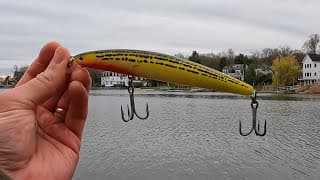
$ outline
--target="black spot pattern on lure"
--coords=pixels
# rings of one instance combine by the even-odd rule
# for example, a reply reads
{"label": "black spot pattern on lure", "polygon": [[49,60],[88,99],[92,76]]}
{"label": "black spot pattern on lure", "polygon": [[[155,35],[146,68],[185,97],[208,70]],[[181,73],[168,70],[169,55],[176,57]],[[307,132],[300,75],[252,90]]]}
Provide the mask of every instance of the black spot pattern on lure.
{"label": "black spot pattern on lure", "polygon": [[[155,64],[165,66],[171,68],[178,69],[189,72],[190,73],[197,74],[206,77],[212,78],[226,83],[230,83],[238,85],[241,84],[242,87],[250,88],[244,84],[243,85],[239,79],[239,81],[228,78],[230,77],[225,76],[222,74],[217,74],[211,70],[204,67],[193,64],[192,65],[187,62],[172,56],[164,55],[157,53],[144,51],[132,50],[108,50],[106,51],[95,51],[97,59],[98,58],[102,58],[102,60],[118,60],[130,62],[135,63],[144,63]],[[172,64],[180,65],[182,66],[176,66]],[[118,58],[120,57],[118,56],[126,56],[124,57]],[[152,59],[158,60],[156,61],[152,61]],[[142,58],[140,59],[134,59],[135,58]],[[134,57],[133,59],[128,57]]]}
{"label": "black spot pattern on lure", "polygon": [[193,66],[186,64],[181,64],[186,67],[193,68]]}
{"label": "black spot pattern on lure", "polygon": [[169,61],[167,59],[160,57],[155,57],[155,59],[166,61]]}
{"label": "black spot pattern on lure", "polygon": [[199,72],[191,70],[188,69],[187,71],[195,74],[199,74]]}
{"label": "black spot pattern on lure", "polygon": [[176,70],[177,67],[169,64],[165,64],[165,66],[172,68],[175,68]]}
{"label": "black spot pattern on lure", "polygon": [[169,62],[177,64],[181,64],[180,63],[172,60],[169,60]]}

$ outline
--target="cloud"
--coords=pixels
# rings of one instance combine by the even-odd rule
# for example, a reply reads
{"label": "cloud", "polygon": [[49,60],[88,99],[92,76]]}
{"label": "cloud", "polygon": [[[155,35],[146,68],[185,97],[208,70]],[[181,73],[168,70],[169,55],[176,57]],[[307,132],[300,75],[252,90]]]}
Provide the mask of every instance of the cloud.
{"label": "cloud", "polygon": [[125,1],[117,0],[101,1],[97,0],[87,1],[82,0],[56,1],[45,1],[35,0],[23,1],[14,0],[0,3],[0,67],[11,67],[16,63],[20,65],[30,64],[32,60],[37,54],[42,45],[51,40],[58,41],[69,49],[74,54],[90,50],[122,48],[149,50],[172,54],[180,53],[189,54],[194,50],[205,53],[222,51],[232,48],[237,52],[248,53],[253,50],[284,45],[299,49],[310,34],[319,33],[320,27],[318,20],[318,9],[320,2],[313,0],[284,0],[280,1],[272,0],[265,1],[245,0],[163,0],[159,1],[145,0],[129,0]]}

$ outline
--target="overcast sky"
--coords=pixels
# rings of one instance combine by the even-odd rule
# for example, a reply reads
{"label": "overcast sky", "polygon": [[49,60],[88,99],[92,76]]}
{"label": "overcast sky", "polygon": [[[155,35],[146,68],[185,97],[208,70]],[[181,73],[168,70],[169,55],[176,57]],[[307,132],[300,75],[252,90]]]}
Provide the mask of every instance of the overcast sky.
{"label": "overcast sky", "polygon": [[29,65],[40,49],[48,41],[55,40],[67,47],[73,55],[86,51],[95,50],[120,48],[149,50],[173,55],[179,53],[190,55],[193,49],[201,53],[220,52],[231,48],[237,53],[248,53],[268,47],[275,48],[281,45],[287,45],[294,49],[300,49],[310,34],[320,33],[320,14],[319,10],[320,0],[125,0],[57,0],[53,1],[45,0],[0,0],[0,69],[11,68],[15,65]]}

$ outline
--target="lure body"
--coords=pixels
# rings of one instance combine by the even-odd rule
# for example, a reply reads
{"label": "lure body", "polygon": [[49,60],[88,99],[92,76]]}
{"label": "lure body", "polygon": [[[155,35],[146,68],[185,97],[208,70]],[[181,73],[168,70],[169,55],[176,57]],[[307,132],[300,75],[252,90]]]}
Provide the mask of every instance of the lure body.
{"label": "lure body", "polygon": [[227,92],[245,95],[252,95],[254,92],[254,88],[250,85],[230,76],[208,67],[186,60],[181,59],[171,56],[153,52],[134,50],[105,50],[101,51],[93,51],[80,54],[73,57],[72,60],[84,67],[88,67],[98,69],[126,74],[134,76],[144,77],[150,79],[181,84],[210,89],[217,91]]}

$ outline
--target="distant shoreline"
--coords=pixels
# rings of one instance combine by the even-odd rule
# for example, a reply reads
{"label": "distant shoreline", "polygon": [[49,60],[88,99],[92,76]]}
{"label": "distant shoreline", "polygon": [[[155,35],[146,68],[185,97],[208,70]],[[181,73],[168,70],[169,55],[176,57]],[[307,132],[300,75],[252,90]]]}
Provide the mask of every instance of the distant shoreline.
{"label": "distant shoreline", "polygon": [[[161,87],[137,87],[134,89],[149,90],[159,91],[176,92],[217,92],[212,90],[203,88],[181,88],[165,87],[159,86]],[[256,90],[257,93],[263,93],[282,94],[295,94],[300,95],[298,94],[305,95],[315,95],[320,94],[320,84],[317,84],[317,85],[306,87],[296,92],[291,92],[289,93],[272,90]],[[128,88],[126,87],[91,87],[90,91],[91,90],[125,90]],[[0,90],[11,89],[9,88],[13,88],[16,86],[8,86],[0,85]]]}

